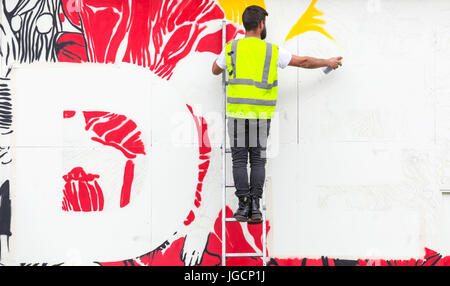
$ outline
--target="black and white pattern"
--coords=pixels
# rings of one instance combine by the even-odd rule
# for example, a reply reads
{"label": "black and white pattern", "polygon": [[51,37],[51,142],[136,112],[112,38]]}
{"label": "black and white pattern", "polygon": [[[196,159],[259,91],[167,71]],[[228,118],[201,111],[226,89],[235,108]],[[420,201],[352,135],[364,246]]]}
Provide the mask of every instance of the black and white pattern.
{"label": "black and white pattern", "polygon": [[57,16],[61,8],[61,4],[59,0],[23,0],[19,1],[7,0],[3,0],[3,14],[2,25],[7,33],[7,46],[5,52],[11,54],[11,58],[5,63],[11,65],[11,61],[16,61],[22,63],[26,62],[30,63],[36,61],[56,61],[57,57],[54,49],[55,41],[61,28],[61,23]]}
{"label": "black and white pattern", "polygon": [[[0,187],[0,260],[2,257],[2,249],[9,250],[9,238],[11,235],[11,208],[10,191],[9,182],[7,179]],[[1,244],[6,242],[6,246]]]}
{"label": "black and white pattern", "polygon": [[[10,89],[8,84],[10,80],[5,78],[0,78],[0,135],[7,135],[12,132],[11,128],[12,122],[12,111],[11,96]],[[0,146],[0,159],[2,164],[6,164],[3,158],[6,152],[9,150],[9,146]]]}

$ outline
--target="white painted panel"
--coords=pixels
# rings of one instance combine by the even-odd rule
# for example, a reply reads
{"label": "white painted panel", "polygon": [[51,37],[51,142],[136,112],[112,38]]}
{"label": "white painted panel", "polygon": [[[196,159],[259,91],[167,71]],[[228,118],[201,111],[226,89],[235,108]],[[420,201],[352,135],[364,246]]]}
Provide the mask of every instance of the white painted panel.
{"label": "white painted panel", "polygon": [[[13,151],[14,160],[12,185],[14,238],[11,243],[14,250],[14,257],[19,261],[52,262],[57,263],[66,261],[76,264],[83,264],[98,260],[112,261],[127,258],[130,254],[136,256],[148,250],[150,243],[150,193],[148,156],[139,155],[134,161],[135,169],[130,205],[124,209],[119,207],[120,195],[126,158],[116,149],[90,140],[90,136],[95,136],[94,132],[84,130],[85,124],[81,111],[106,111],[124,115],[135,122],[142,133],[141,138],[145,145],[147,154],[151,154],[149,104],[150,90],[146,74],[126,67],[119,69],[93,65],[77,66],[72,70],[63,65],[43,66],[34,65],[15,69],[15,81],[20,83],[37,81],[39,85],[16,85],[15,94],[15,108],[27,116],[23,116],[15,122],[18,133],[14,137],[17,143]],[[102,189],[105,197],[105,209],[101,212],[83,213],[63,212],[62,207],[64,181],[62,177],[73,167],[82,167],[87,172],[100,175],[98,182]],[[76,117],[63,119],[63,110],[76,110]],[[70,85],[71,100],[65,97],[61,91]],[[80,79],[88,85],[73,85],[73,78]],[[111,88],[111,80],[121,83],[119,87]],[[36,131],[36,136],[29,136]],[[103,76],[96,78],[100,72]],[[36,93],[40,96],[29,96]],[[135,74],[127,80],[131,73]],[[144,108],[136,109],[136,105]]]}

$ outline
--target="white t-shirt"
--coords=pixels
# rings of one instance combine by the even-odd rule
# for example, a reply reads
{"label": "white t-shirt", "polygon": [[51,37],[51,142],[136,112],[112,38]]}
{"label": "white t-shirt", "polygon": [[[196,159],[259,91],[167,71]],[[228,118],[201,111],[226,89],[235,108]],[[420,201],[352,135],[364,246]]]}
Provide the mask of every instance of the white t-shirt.
{"label": "white t-shirt", "polygon": [[[284,69],[288,65],[291,60],[292,56],[292,54],[286,50],[280,47],[279,48],[277,67]],[[225,54],[225,50],[223,49],[216,61],[217,65],[222,69],[225,69],[227,65],[226,62]]]}

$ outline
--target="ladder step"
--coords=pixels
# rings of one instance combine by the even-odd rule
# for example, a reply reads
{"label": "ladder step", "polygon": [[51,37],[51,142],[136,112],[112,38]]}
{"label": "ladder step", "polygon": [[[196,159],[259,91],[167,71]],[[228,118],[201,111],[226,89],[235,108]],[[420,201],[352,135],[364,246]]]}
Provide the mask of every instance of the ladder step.
{"label": "ladder step", "polygon": [[234,218],[225,218],[225,221],[228,222],[236,222],[238,221]]}
{"label": "ladder step", "polygon": [[263,253],[261,252],[259,253],[225,253],[225,256],[228,257],[263,257]]}
{"label": "ladder step", "polygon": [[226,148],[225,151],[225,153],[232,153],[230,148]]}
{"label": "ladder step", "polygon": [[235,186],[233,185],[225,185],[226,188],[235,188]]}

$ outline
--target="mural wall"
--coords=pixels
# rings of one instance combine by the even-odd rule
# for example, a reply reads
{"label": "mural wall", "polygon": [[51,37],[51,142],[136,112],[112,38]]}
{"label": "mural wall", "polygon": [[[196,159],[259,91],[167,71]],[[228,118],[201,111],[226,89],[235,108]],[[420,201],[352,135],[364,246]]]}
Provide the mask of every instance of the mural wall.
{"label": "mural wall", "polygon": [[[268,40],[296,54],[326,58],[340,55],[344,57],[344,67],[327,75],[320,70],[303,70],[290,67],[279,71],[279,99],[269,144],[269,159],[266,184],[268,211],[267,229],[269,265],[449,265],[450,223],[444,216],[450,209],[448,197],[440,191],[448,188],[450,175],[447,109],[450,86],[447,82],[450,38],[449,3],[439,0],[424,4],[418,1],[314,1],[154,0],[0,0],[0,264],[8,265],[221,265],[221,220],[222,176],[221,146],[223,130],[221,78],[211,75],[211,65],[221,51],[222,20],[226,20],[227,41],[244,36],[241,15],[246,6],[256,4],[268,9]],[[262,226],[229,222],[227,226],[227,252],[253,252],[262,250]],[[229,258],[226,265],[262,265],[260,258]],[[226,216],[231,216],[238,202],[230,192]],[[231,159],[227,163],[231,175]]]}

